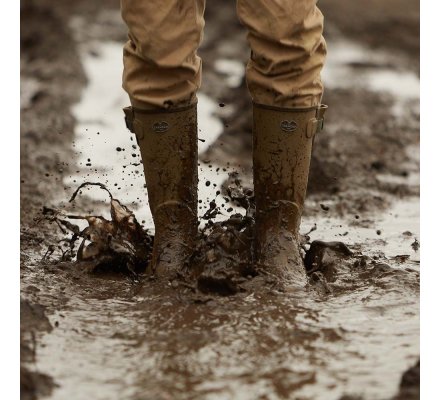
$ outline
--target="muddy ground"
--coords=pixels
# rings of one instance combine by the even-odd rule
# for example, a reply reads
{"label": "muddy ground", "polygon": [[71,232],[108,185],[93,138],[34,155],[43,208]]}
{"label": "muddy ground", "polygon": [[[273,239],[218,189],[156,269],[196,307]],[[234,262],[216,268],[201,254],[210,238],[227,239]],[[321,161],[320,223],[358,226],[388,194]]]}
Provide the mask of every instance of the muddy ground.
{"label": "muddy ground", "polygon": [[[75,149],[76,122],[72,110],[90,81],[83,62],[85,52],[99,59],[99,43],[123,43],[126,33],[118,13],[118,0],[74,1],[24,0],[21,6],[21,294],[21,387],[22,399],[172,399],[249,399],[418,399],[418,315],[419,290],[418,225],[419,118],[418,99],[408,88],[418,73],[419,45],[419,3],[412,0],[366,1],[335,0],[319,2],[326,17],[326,36],[329,46],[329,67],[324,76],[326,87],[324,102],[330,106],[325,132],[317,139],[314,151],[303,233],[318,225],[310,238],[345,241],[353,254],[346,256],[334,249],[321,254],[323,268],[311,277],[313,289],[301,294],[266,289],[253,292],[251,286],[227,297],[204,293],[193,287],[165,287],[120,273],[89,273],[71,261],[60,262],[59,250],[44,258],[49,246],[56,244],[64,236],[56,226],[41,219],[43,206],[59,206],[76,188],[72,175],[89,181],[92,170],[79,165],[82,156]],[[230,74],[219,68],[217,60],[226,59],[244,63],[248,56],[244,31],[235,17],[233,1],[207,1],[205,38],[200,53],[204,61],[203,94],[222,106],[215,112],[224,130],[200,156],[202,165],[219,165],[238,171],[242,184],[251,188],[251,109],[243,78],[230,87],[224,83]],[[89,211],[101,205],[91,197],[83,196],[76,205],[76,211]],[[389,85],[394,78],[401,85]]]}

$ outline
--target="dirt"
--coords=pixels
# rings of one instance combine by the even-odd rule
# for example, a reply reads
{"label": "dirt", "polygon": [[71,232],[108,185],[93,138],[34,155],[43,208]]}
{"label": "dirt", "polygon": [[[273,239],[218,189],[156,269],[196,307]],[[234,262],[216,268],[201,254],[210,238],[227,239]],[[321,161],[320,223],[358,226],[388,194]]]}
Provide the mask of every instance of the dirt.
{"label": "dirt", "polygon": [[[199,399],[223,398],[344,399],[413,399],[419,398],[418,325],[419,267],[417,234],[402,226],[397,234],[408,250],[385,255],[384,242],[391,241],[389,231],[398,228],[378,226],[377,218],[399,202],[418,198],[418,167],[419,119],[417,99],[403,102],[396,114],[396,98],[388,92],[352,84],[327,88],[323,101],[330,106],[325,132],[316,138],[305,217],[309,227],[316,223],[318,227],[313,233],[303,229],[306,264],[311,283],[304,292],[289,292],[260,279],[238,261],[249,246],[234,248],[236,229],[246,242],[245,206],[229,227],[218,223],[208,229],[194,264],[200,272],[196,285],[192,280],[165,287],[138,274],[98,271],[61,254],[69,255],[69,245],[59,241],[65,237],[53,221],[43,218],[43,208],[58,209],[60,200],[68,200],[74,191],[64,181],[77,170],[72,106],[78,102],[88,81],[80,57],[80,47],[107,39],[122,43],[126,33],[118,14],[118,0],[69,1],[29,0],[21,2],[21,73],[22,81],[21,150],[21,394],[24,399],[56,398]],[[234,89],[224,85],[225,76],[216,72],[215,60],[223,58],[245,62],[248,56],[245,33],[235,17],[233,1],[207,2],[205,38],[200,53],[204,61],[203,92],[219,103],[218,115],[224,124],[224,131],[199,159],[237,170],[244,189],[251,188],[251,107],[244,80]],[[419,45],[419,6],[416,0],[366,1],[333,0],[319,2],[326,17],[326,37],[330,47],[349,38],[375,53],[386,52],[386,59],[350,63],[350,73],[355,77],[382,69],[417,73]],[[66,212],[84,216],[100,205],[92,199],[80,195]],[[333,232],[341,220],[348,235],[331,242],[316,241],[326,223]],[[361,237],[344,246],[353,231],[376,231],[375,239]],[[221,188],[222,196],[230,198],[230,181]],[[217,260],[230,259],[229,274]]]}

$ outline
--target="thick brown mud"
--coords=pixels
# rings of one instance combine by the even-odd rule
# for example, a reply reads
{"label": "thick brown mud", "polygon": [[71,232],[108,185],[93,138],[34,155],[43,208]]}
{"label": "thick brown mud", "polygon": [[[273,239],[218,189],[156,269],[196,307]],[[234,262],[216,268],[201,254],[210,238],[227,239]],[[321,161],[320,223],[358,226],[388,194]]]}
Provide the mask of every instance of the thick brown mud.
{"label": "thick brown mud", "polygon": [[[324,102],[330,105],[325,132],[316,139],[303,229],[303,256],[310,283],[303,291],[278,284],[275,278],[254,273],[250,252],[251,222],[251,109],[240,65],[249,57],[244,32],[234,15],[234,2],[207,2],[205,37],[201,51],[204,62],[203,93],[220,105],[216,111],[224,130],[199,156],[207,175],[201,176],[201,185],[212,190],[201,203],[202,223],[198,249],[191,262],[192,272],[166,284],[141,274],[153,240],[142,194],[131,200],[129,185],[143,185],[136,149],[105,154],[111,164],[105,171],[97,165],[99,145],[92,136],[111,141],[106,128],[94,131],[100,120],[99,96],[91,103],[96,109],[96,120],[74,120],[72,107],[83,99],[81,90],[93,84],[93,77],[84,68],[84,54],[101,61],[100,45],[110,40],[118,46],[125,40],[125,29],[118,15],[118,1],[74,2],[22,1],[21,226],[21,390],[24,399],[171,399],[415,399],[419,397],[419,347],[418,128],[418,100],[413,91],[394,91],[389,82],[398,77],[403,88],[411,86],[418,64],[418,1],[405,0],[358,2],[339,0],[319,5],[327,17],[326,30],[330,57]],[[67,201],[81,183],[90,181],[111,185],[113,212],[100,219],[110,204],[107,193],[102,202],[84,187],[71,204]],[[81,155],[75,129],[78,123],[90,130],[84,136],[92,145]],[[225,182],[212,183],[220,173],[233,172]],[[200,138],[204,141],[212,132],[201,131]],[[114,186],[109,175],[121,177]],[[110,241],[99,233],[113,233]]]}

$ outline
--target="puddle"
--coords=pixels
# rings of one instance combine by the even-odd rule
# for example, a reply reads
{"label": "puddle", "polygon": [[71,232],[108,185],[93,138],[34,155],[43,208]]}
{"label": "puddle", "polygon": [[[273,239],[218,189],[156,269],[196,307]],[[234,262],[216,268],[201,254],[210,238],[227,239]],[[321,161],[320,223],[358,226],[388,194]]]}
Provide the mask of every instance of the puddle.
{"label": "puddle", "polygon": [[326,88],[342,88],[347,89],[355,87],[363,88],[370,91],[387,93],[394,97],[393,115],[396,117],[402,116],[405,111],[406,104],[413,102],[418,102],[420,91],[420,81],[418,76],[414,73],[389,66],[390,60],[390,55],[386,53],[376,50],[372,50],[359,44],[344,39],[341,39],[328,43],[328,57],[322,73],[324,83]]}
{"label": "puddle", "polygon": [[[418,242],[420,237],[420,197],[406,197],[405,199],[395,201],[390,208],[380,213],[375,212],[365,215],[353,216],[350,220],[346,218],[337,218],[333,216],[329,218],[323,217],[303,218],[300,230],[304,233],[309,232],[316,222],[317,229],[310,233],[311,240],[342,241],[348,245],[360,245],[364,254],[372,254],[381,251],[385,256],[390,258],[400,255],[409,255],[408,260],[415,262],[411,265],[419,268],[420,255],[419,251],[415,251],[412,246],[414,242]],[[385,183],[401,184],[410,187],[420,187],[420,171],[414,167],[419,165],[420,157],[420,150],[418,145],[407,146],[406,152],[409,157],[408,163],[400,166],[409,172],[404,176],[385,174],[377,174],[378,180]],[[317,208],[322,204],[328,207],[338,206],[330,197],[329,199],[320,199],[320,204],[312,204]]]}
{"label": "puddle", "polygon": [[228,87],[233,88],[240,86],[243,77],[245,73],[245,65],[241,61],[226,59],[220,59],[215,61],[214,65],[214,69],[218,72],[224,75],[226,79],[225,80]]}
{"label": "puddle", "polygon": [[[120,325],[122,318],[117,309],[117,302],[113,300],[107,302],[89,301],[86,312],[85,305],[76,304],[77,311],[72,310],[52,315],[51,322],[59,325],[42,348],[39,354],[47,373],[57,377],[58,382],[63,383],[53,394],[53,399],[64,399],[79,400],[87,398],[94,399],[112,399],[129,398],[134,392],[134,373],[127,363],[127,358],[113,357],[111,353],[118,354],[124,353],[129,346],[136,346],[134,342],[112,337],[114,331],[110,325]],[[123,322],[129,326],[130,318],[125,318]],[[69,351],[54,351],[54,349],[64,349]],[[94,326],[93,333],[89,330],[92,324]],[[51,361],[56,354],[56,363]],[[90,373],[93,377],[93,382],[90,382]]]}
{"label": "puddle", "polygon": [[[414,250],[412,246],[414,242],[420,238],[419,212],[419,198],[411,198],[404,201],[398,201],[389,209],[382,213],[364,216],[354,217],[350,222],[346,219],[330,218],[323,217],[310,219],[304,218],[301,228],[302,232],[308,232],[316,222],[317,229],[310,233],[311,240],[342,241],[349,246],[360,245],[363,253],[372,255],[380,251],[384,253],[385,257],[391,258],[400,255],[409,255],[409,260],[417,262],[414,264],[417,268],[420,257],[419,251]],[[328,201],[324,204],[331,207],[332,203]]]}
{"label": "puddle", "polygon": [[378,91],[387,92],[400,99],[405,100],[418,99],[420,88],[419,79],[416,74],[405,70],[400,70],[390,65],[390,55],[376,50],[372,50],[355,42],[342,39],[328,43],[328,54],[325,65],[322,72],[322,77],[326,87],[331,88],[349,88],[358,85],[373,91]]}
{"label": "puddle", "polygon": [[[360,395],[367,400],[391,398],[396,392],[402,372],[415,362],[419,353],[419,314],[418,281],[411,273],[418,269],[419,254],[411,245],[419,235],[419,200],[415,198],[397,202],[382,214],[364,215],[352,220],[332,218],[305,219],[301,231],[306,232],[316,223],[318,229],[310,234],[312,239],[341,240],[352,246],[359,246],[364,254],[374,256],[379,250],[390,260],[397,255],[409,255],[408,263],[400,267],[392,262],[390,275],[372,284],[368,282],[342,294],[322,299],[290,293],[267,296],[255,293],[229,298],[214,298],[202,304],[181,297],[174,291],[167,293],[152,286],[150,291],[130,301],[124,299],[125,283],[108,281],[94,277],[62,289],[67,303],[59,313],[49,316],[55,330],[43,337],[38,353],[38,369],[51,375],[60,386],[54,390],[51,399],[121,399],[138,400],[146,398],[236,399],[285,398],[294,391],[296,399],[337,400],[344,394]],[[78,122],[74,146],[77,153],[78,172],[64,183],[72,190],[85,180],[105,182],[117,198],[131,207],[135,206],[137,218],[152,227],[146,196],[138,151],[131,147],[134,143],[124,125],[121,108],[127,104],[127,97],[120,87],[122,65],[120,43],[97,43],[93,52],[83,50],[83,63],[90,82],[80,102],[73,110]],[[343,42],[329,45],[332,49],[324,77],[329,87],[351,83],[353,67],[346,66],[354,62],[384,62],[361,47]],[[199,123],[200,135],[199,152],[203,153],[220,136],[222,125],[215,115],[218,105],[202,93],[199,97]],[[198,214],[203,214],[207,207],[205,199],[211,199],[227,175],[224,165],[201,163],[199,197],[205,202]],[[398,92],[396,74],[387,81],[387,91],[405,101],[417,96],[412,74],[398,84],[408,87]],[[355,75],[356,82],[372,90],[382,90],[387,71],[373,77],[379,70],[366,71]],[[216,64],[217,71],[229,76],[229,85],[236,84],[238,66],[223,61]],[[87,192],[90,197],[107,201],[107,195],[98,190]]]}
{"label": "puddle", "polygon": [[[280,394],[295,390],[296,399],[337,400],[345,393],[360,395],[367,400],[391,398],[396,391],[402,372],[417,359],[419,342],[418,300],[414,298],[414,289],[402,283],[393,290],[366,285],[354,291],[320,301],[291,294],[266,296],[253,293],[243,297],[217,298],[205,304],[195,304],[170,293],[165,296],[153,290],[132,302],[120,300],[118,293],[106,294],[110,298],[100,300],[87,298],[87,303],[77,300],[102,282],[97,281],[76,288],[68,287],[66,294],[70,299],[63,312],[50,316],[51,324],[58,324],[51,334],[45,336],[38,351],[39,369],[52,375],[60,385],[50,399],[77,399],[90,398],[106,400],[155,398],[222,399],[291,398]],[[399,291],[405,289],[407,296],[403,298]]]}

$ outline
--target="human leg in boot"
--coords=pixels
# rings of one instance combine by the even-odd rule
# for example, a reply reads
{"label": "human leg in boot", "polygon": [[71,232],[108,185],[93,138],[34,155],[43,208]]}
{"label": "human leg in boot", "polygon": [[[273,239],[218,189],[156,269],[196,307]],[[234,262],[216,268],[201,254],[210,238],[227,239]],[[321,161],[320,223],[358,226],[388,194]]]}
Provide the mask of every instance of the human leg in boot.
{"label": "human leg in boot", "polygon": [[256,205],[255,252],[257,266],[268,272],[280,277],[286,278],[299,285],[304,285],[306,281],[305,269],[299,251],[299,227],[306,193],[313,141],[315,133],[322,129],[325,106],[297,109],[277,108],[254,104],[253,160],[254,166],[254,188]]}
{"label": "human leg in boot", "polygon": [[162,110],[161,112],[141,110],[131,107],[125,109],[127,125],[136,135],[142,158],[150,208],[155,226],[155,235],[150,270],[158,276],[171,277],[180,272],[185,263],[192,252],[197,234],[197,113],[195,104],[184,108],[174,109],[170,111]]}
{"label": "human leg in boot", "polygon": [[132,106],[124,109],[127,125],[135,134],[140,148],[150,207],[155,227],[155,237],[149,270],[157,276],[169,279],[181,271],[193,250],[197,233],[197,120],[196,95],[201,79],[201,62],[196,52],[202,39],[204,0],[148,0],[121,0],[122,15],[129,29],[129,39],[124,48],[124,63],[123,86],[129,95]]}
{"label": "human leg in boot", "polygon": [[299,250],[299,226],[305,198],[314,134],[322,128],[325,107],[320,105],[323,89],[320,74],[326,55],[326,47],[323,35],[323,17],[314,0],[238,0],[237,7],[240,20],[249,29],[248,40],[252,51],[246,72],[247,83],[254,103],[253,130],[254,187],[256,206],[256,219],[254,249],[257,266],[262,271],[300,285],[306,284],[306,274]]}

